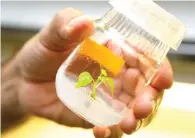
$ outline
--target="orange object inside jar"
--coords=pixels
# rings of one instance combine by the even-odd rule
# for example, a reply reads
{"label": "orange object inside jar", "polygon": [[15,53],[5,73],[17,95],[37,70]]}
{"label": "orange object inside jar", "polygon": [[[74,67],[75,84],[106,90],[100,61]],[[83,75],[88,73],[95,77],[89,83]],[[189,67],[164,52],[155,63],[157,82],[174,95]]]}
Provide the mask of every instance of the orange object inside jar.
{"label": "orange object inside jar", "polygon": [[110,50],[106,47],[97,43],[92,40],[88,38],[82,42],[80,46],[79,53],[85,55],[89,57],[93,60],[97,62],[102,66],[115,75],[117,75],[121,70],[125,62],[122,58],[116,55]]}

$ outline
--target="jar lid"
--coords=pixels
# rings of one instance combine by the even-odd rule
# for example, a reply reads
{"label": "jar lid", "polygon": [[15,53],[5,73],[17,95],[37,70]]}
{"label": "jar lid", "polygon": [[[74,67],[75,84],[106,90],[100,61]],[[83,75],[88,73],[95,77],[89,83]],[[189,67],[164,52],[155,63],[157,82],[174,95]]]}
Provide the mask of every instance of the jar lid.
{"label": "jar lid", "polygon": [[141,27],[150,34],[152,35],[169,47],[175,50],[177,50],[181,43],[185,35],[186,31],[186,26],[179,20],[175,17],[169,13],[152,1],[150,0],[110,0],[110,4],[112,5],[115,10],[117,10],[125,16]]}

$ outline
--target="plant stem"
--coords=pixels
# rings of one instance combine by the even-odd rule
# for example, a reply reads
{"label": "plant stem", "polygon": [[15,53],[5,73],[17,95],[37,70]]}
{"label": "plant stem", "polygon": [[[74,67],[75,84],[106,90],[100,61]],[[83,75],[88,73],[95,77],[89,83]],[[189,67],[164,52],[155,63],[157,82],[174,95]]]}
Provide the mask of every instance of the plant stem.
{"label": "plant stem", "polygon": [[96,95],[96,82],[94,82],[91,94],[91,96],[95,101]]}
{"label": "plant stem", "polygon": [[100,74],[100,75],[96,81],[94,83],[92,90],[91,96],[94,100],[96,97],[96,89],[102,82],[101,83],[101,78],[102,74]]}
{"label": "plant stem", "polygon": [[99,85],[103,82],[99,82],[96,86],[96,88],[100,86]]}

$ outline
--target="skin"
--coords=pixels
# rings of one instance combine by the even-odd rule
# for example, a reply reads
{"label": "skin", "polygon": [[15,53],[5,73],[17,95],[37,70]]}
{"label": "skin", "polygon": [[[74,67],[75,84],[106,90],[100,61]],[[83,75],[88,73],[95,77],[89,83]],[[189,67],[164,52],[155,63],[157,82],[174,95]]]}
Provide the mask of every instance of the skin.
{"label": "skin", "polygon": [[[55,84],[55,77],[58,69],[63,62],[72,51],[83,39],[91,34],[94,28],[93,24],[93,20],[85,16],[80,12],[74,9],[68,8],[69,9],[64,9],[58,12],[51,22],[51,23],[46,26],[36,35],[27,42],[25,43],[23,47],[13,59],[2,68],[3,79],[2,90],[3,95],[2,106],[7,107],[2,109],[2,111],[5,116],[2,120],[6,120],[6,114],[11,113],[6,111],[14,107],[6,101],[11,101],[10,99],[16,98],[17,103],[14,108],[19,109],[18,114],[22,111],[21,115],[25,116],[31,114],[49,119],[61,124],[72,127],[93,128],[94,137],[99,138],[105,137],[114,138],[120,138],[124,133],[129,134],[135,132],[136,128],[139,124],[139,120],[148,116],[152,111],[156,101],[160,95],[162,90],[170,88],[172,84],[172,67],[167,59],[164,60],[160,69],[156,77],[151,84],[143,89],[139,87],[145,83],[144,77],[135,62],[127,67],[123,78],[124,82],[119,85],[125,90],[119,94],[119,99],[124,102],[127,102],[133,98],[133,103],[128,105],[131,109],[128,118],[124,119],[117,125],[109,127],[97,127],[88,123],[70,111],[57,97],[54,82]],[[11,91],[10,94],[15,96],[6,96],[7,91]],[[12,89],[8,89],[8,84],[12,84]],[[134,93],[131,91],[137,91]]]}

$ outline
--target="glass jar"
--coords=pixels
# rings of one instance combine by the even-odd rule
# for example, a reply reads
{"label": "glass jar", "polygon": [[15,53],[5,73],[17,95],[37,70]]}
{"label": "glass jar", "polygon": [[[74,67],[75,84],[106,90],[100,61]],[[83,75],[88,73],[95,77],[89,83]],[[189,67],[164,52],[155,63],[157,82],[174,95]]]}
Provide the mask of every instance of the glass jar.
{"label": "glass jar", "polygon": [[[101,18],[95,21],[95,30],[92,35],[81,42],[64,62],[59,69],[56,78],[56,84],[57,94],[62,102],[75,113],[83,118],[87,121],[97,126],[110,126],[118,123],[128,115],[132,106],[135,96],[141,92],[144,87],[147,87],[155,76],[160,66],[161,61],[163,60],[170,48],[177,50],[185,34],[185,26],[178,20],[151,1],[129,0],[114,0],[109,3],[114,7]],[[142,81],[139,80],[141,77]]]}

